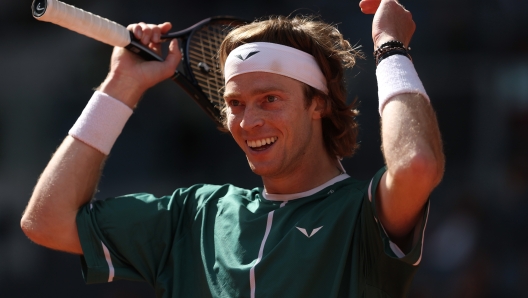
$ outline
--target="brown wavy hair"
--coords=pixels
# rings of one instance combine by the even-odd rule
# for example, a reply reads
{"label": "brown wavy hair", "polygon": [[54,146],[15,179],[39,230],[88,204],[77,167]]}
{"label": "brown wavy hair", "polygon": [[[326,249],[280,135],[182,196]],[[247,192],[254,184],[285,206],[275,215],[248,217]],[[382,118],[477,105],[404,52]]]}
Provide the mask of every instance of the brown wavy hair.
{"label": "brown wavy hair", "polygon": [[[347,95],[344,72],[346,68],[352,68],[355,64],[357,58],[363,57],[362,53],[351,45],[334,26],[319,20],[316,16],[298,16],[293,17],[277,16],[272,16],[267,19],[255,21],[251,23],[237,28],[230,32],[224,40],[220,48],[219,55],[222,69],[230,52],[242,44],[254,42],[267,42],[281,44],[298,49],[314,56],[327,81],[328,95],[312,87],[305,84],[305,94],[306,106],[310,105],[315,96],[322,98],[326,104],[322,119],[323,139],[328,153],[340,157],[348,157],[353,155],[358,146],[357,142],[358,124],[355,119],[359,113],[356,107],[356,99],[351,105],[347,105],[346,100]],[[226,128],[225,106],[223,112],[223,123]]]}

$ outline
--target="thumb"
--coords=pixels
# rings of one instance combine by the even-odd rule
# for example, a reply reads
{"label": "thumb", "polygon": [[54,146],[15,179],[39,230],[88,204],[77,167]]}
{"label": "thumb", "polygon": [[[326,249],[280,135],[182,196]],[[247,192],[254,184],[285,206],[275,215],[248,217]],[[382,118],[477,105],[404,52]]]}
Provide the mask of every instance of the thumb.
{"label": "thumb", "polygon": [[382,1],[383,0],[361,0],[359,4],[360,7],[362,12],[365,14],[375,14]]}
{"label": "thumb", "polygon": [[180,51],[177,39],[173,39],[170,43],[168,53],[165,59],[164,63],[168,69],[172,72],[177,68],[181,60],[182,56],[181,51]]}

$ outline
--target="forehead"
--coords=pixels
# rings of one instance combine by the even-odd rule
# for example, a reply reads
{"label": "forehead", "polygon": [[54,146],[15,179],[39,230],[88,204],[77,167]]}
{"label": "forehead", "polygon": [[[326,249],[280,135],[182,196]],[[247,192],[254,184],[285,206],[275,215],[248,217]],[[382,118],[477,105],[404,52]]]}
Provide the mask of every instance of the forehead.
{"label": "forehead", "polygon": [[291,93],[302,92],[304,84],[294,79],[278,74],[266,72],[251,72],[238,75],[230,79],[227,83],[224,90],[224,97],[229,97],[234,94],[247,93],[274,91],[279,91],[287,93]]}

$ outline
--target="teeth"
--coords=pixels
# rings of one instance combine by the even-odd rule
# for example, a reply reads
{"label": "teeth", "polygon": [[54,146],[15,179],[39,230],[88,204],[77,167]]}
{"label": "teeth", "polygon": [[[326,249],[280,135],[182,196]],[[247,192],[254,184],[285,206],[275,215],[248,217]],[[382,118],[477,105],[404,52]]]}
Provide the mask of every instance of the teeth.
{"label": "teeth", "polygon": [[271,144],[275,142],[278,138],[276,137],[270,137],[272,138],[267,138],[259,140],[253,141],[247,141],[248,146],[253,148],[258,147],[260,147],[267,144]]}

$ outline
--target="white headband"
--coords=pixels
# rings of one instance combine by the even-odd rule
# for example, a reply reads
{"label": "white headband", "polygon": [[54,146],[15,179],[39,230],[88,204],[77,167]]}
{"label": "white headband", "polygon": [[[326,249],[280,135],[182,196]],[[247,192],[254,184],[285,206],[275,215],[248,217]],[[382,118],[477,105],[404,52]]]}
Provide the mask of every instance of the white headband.
{"label": "white headband", "polygon": [[226,60],[224,69],[225,83],[235,76],[246,73],[253,72],[268,72],[286,76],[298,80],[323,92],[328,95],[326,80],[315,59],[312,55],[294,48],[274,43],[260,42],[255,42],[242,45],[231,51]]}

